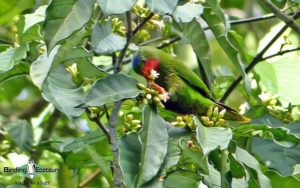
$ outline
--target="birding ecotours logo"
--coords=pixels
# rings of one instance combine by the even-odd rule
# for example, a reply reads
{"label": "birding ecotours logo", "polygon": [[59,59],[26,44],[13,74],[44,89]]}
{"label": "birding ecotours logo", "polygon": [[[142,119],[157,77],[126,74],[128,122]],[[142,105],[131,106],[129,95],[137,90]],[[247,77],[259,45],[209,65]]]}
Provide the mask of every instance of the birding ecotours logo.
{"label": "birding ecotours logo", "polygon": [[14,168],[8,167],[4,167],[3,170],[4,173],[11,173],[13,172],[18,173],[25,177],[32,179],[38,175],[40,174],[47,173],[55,173],[59,172],[60,169],[58,168],[46,168],[41,166],[37,164],[32,160],[29,160],[27,163],[22,166]]}
{"label": "birding ecotours logo", "polygon": [[31,179],[33,179],[35,175],[35,170],[36,172],[35,168],[35,164],[33,160],[29,160],[27,166],[27,173]]}

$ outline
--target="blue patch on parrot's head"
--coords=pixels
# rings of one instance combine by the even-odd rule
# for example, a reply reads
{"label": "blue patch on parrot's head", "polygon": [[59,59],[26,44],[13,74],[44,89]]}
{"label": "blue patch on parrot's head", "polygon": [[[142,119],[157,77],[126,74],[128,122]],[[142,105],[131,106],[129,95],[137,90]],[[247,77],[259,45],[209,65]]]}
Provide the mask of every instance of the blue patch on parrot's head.
{"label": "blue patch on parrot's head", "polygon": [[144,62],[145,62],[142,58],[142,56],[138,53],[133,57],[132,61],[132,65],[134,70],[137,74],[141,74]]}

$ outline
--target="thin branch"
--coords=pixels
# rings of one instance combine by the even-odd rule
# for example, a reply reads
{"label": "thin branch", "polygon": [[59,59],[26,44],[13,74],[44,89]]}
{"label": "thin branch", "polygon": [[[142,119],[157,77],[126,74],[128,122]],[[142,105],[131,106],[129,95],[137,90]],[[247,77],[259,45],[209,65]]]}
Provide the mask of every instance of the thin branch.
{"label": "thin branch", "polygon": [[110,136],[109,131],[103,124],[100,120],[100,118],[99,114],[95,115],[92,115],[92,113],[87,107],[86,109],[86,113],[89,119],[97,124],[99,127],[107,137],[109,142],[110,143],[111,143],[111,139]]}
{"label": "thin branch", "polygon": [[298,48],[295,48],[287,50],[280,51],[276,53],[262,58],[261,60],[263,61],[269,59],[270,59],[277,56],[281,56],[287,53],[298,51],[300,50],[300,47],[296,47]]}
{"label": "thin branch", "polygon": [[48,104],[48,102],[47,102],[41,97],[36,100],[28,107],[23,111],[18,114],[17,115],[18,118],[23,119],[29,119],[39,114]]}
{"label": "thin branch", "polygon": [[132,31],[132,35],[134,35],[148,22],[155,14],[154,13],[150,13],[142,22],[138,24],[134,30]]}
{"label": "thin branch", "polygon": [[[277,17],[286,23],[286,25],[293,29],[293,30],[299,34],[300,34],[300,26],[296,23],[294,15],[294,19],[281,12],[282,11],[269,0],[263,0],[263,2],[274,14]],[[296,18],[300,16],[300,11],[298,11]]]}
{"label": "thin branch", "polygon": [[85,187],[93,180],[102,172],[100,171],[102,170],[98,169],[96,171],[91,174],[91,175],[86,178],[81,182],[80,181],[79,188],[83,188]]}
{"label": "thin branch", "polygon": [[[264,60],[263,56],[265,53],[273,44],[285,31],[285,30],[290,26],[286,25],[282,27],[282,28],[271,40],[254,58],[248,66],[246,67],[245,72],[247,73],[251,71],[254,67],[256,65],[263,60]],[[244,78],[240,75],[229,87],[224,94],[220,100],[220,102],[224,102],[232,92],[238,85],[241,81]],[[298,11],[295,15],[294,13],[293,19],[297,19],[299,15],[299,13]]]}

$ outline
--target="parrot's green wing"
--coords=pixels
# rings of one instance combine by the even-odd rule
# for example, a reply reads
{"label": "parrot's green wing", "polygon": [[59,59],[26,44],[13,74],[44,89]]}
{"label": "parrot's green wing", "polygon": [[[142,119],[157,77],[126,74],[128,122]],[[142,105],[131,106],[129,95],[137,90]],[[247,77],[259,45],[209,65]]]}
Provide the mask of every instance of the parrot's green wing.
{"label": "parrot's green wing", "polygon": [[209,98],[211,98],[211,93],[207,86],[205,84],[194,72],[179,61],[175,60],[173,65],[175,70],[178,74],[178,76],[182,79],[188,84],[203,95]]}

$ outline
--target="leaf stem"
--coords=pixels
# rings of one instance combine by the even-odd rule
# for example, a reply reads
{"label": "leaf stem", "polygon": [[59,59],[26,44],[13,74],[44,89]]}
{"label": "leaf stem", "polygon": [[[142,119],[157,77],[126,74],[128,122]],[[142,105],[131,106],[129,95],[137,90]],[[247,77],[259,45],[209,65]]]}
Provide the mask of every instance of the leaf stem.
{"label": "leaf stem", "polygon": [[[248,73],[260,62],[263,60],[265,60],[263,57],[264,54],[285,31],[289,26],[288,25],[284,25],[281,30],[271,39],[269,43],[267,43],[265,47],[258,53],[247,67],[246,66],[245,72]],[[226,91],[222,97],[219,101],[222,102],[224,102],[229,96],[232,92],[238,85],[241,82],[243,78],[241,75],[237,78],[236,78]],[[294,14],[293,19],[297,19],[299,17],[300,11],[298,11],[298,12]],[[274,57],[274,56],[275,55],[271,56]],[[279,53],[278,55],[280,55]]]}

